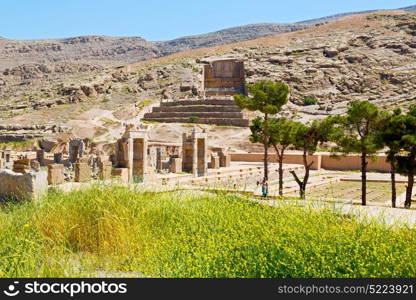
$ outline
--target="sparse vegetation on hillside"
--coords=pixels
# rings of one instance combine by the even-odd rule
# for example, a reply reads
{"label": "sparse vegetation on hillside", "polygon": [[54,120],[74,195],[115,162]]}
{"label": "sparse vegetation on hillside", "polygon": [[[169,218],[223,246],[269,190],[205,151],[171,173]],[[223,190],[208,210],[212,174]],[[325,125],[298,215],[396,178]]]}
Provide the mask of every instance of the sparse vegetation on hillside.
{"label": "sparse vegetation on hillside", "polygon": [[17,142],[0,142],[0,150],[9,150],[20,151],[24,151],[31,148],[32,147],[38,147],[38,140],[36,139],[31,139],[29,140]]}
{"label": "sparse vegetation on hillside", "polygon": [[303,102],[304,106],[315,105],[317,104],[317,100],[315,98],[309,97],[304,97]]}

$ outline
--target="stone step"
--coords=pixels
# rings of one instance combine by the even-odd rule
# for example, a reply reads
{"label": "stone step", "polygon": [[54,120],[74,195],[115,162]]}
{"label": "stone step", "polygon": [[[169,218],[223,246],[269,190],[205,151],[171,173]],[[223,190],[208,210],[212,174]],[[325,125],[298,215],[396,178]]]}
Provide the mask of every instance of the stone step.
{"label": "stone step", "polygon": [[144,119],[151,118],[190,118],[194,117],[203,118],[214,118],[237,119],[241,119],[243,118],[243,114],[239,112],[154,112],[150,113],[146,113],[144,116]]}
{"label": "stone step", "polygon": [[241,112],[240,108],[236,106],[226,105],[227,106],[221,105],[180,105],[176,106],[169,106],[153,107],[153,112]]}
{"label": "stone step", "polygon": [[187,99],[189,100],[183,100],[171,101],[161,102],[160,105],[161,107],[172,106],[202,105],[212,105],[231,106],[238,107],[232,99],[215,99],[193,100]]}
{"label": "stone step", "polygon": [[172,123],[185,123],[206,124],[210,124],[223,126],[249,127],[249,120],[236,118],[199,118],[195,120],[185,117],[168,118],[158,117],[146,117],[142,120],[151,122]]}

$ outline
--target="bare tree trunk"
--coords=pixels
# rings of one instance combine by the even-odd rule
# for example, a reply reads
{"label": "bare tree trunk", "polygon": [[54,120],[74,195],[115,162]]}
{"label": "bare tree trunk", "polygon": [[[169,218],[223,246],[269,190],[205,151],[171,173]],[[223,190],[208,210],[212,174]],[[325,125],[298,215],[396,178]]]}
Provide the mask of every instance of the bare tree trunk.
{"label": "bare tree trunk", "polygon": [[299,186],[300,196],[301,199],[304,199],[305,195],[303,188],[303,183],[299,178],[294,170],[291,170],[290,172],[293,176],[295,180]]}
{"label": "bare tree trunk", "polygon": [[264,135],[263,139],[264,151],[264,180],[268,180],[268,149],[269,145],[268,140],[269,140],[268,135],[268,115],[266,112],[264,122]]}
{"label": "bare tree trunk", "polygon": [[395,208],[396,206],[396,200],[397,196],[396,187],[396,174],[395,165],[393,161],[391,163],[391,185],[392,199],[391,197],[392,203],[392,207]]}
{"label": "bare tree trunk", "polygon": [[367,168],[366,153],[362,153],[361,160],[361,164],[362,182],[362,195],[361,199],[362,201],[362,205],[365,206],[366,204],[366,187],[367,175],[366,177]]}
{"label": "bare tree trunk", "polygon": [[301,196],[302,199],[305,199],[306,195],[306,187],[308,182],[310,171],[311,164],[308,164],[307,157],[307,151],[308,150],[304,149],[303,158],[305,169],[305,175],[303,181],[302,187],[301,190],[301,194],[303,194],[303,197]]}
{"label": "bare tree trunk", "polygon": [[413,188],[414,182],[414,174],[413,172],[409,172],[408,177],[408,183],[406,189],[406,193],[405,208],[410,208],[411,206],[411,201]]}
{"label": "bare tree trunk", "polygon": [[283,196],[283,160],[281,160],[283,159],[279,160],[279,196]]}
{"label": "bare tree trunk", "polygon": [[283,196],[283,164],[285,147],[282,147],[281,151],[278,150],[280,149],[276,146],[274,146],[276,153],[278,163],[279,183],[279,196]]}
{"label": "bare tree trunk", "polygon": [[314,162],[308,163],[307,158],[307,149],[304,149],[303,155],[303,159],[305,170],[303,181],[300,180],[294,170],[290,171],[290,172],[294,177],[295,181],[298,183],[299,187],[300,197],[301,199],[305,199],[306,197],[306,188],[308,181],[311,167],[313,163]]}

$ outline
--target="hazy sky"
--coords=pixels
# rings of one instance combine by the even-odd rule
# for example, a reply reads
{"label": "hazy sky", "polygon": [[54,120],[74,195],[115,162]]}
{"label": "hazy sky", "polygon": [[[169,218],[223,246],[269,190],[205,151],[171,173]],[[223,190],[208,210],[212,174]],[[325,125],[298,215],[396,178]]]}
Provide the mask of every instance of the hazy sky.
{"label": "hazy sky", "polygon": [[276,23],[293,22],[345,12],[375,9],[388,9],[408,6],[416,4],[416,0],[291,0],[208,0],[204,1],[196,0],[182,0],[172,1],[150,0],[146,1],[134,0],[0,0],[0,36],[17,39],[70,37],[84,35],[140,36],[148,40],[162,40],[171,39],[182,36],[209,32],[240,25],[256,23]]}

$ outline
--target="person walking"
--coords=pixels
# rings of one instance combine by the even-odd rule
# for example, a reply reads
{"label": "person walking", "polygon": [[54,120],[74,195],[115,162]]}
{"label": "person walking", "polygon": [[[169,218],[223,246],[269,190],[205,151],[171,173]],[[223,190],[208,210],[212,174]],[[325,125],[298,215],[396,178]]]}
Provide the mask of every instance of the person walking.
{"label": "person walking", "polygon": [[262,196],[265,198],[267,198],[268,194],[268,184],[266,179],[264,179],[262,183]]}

